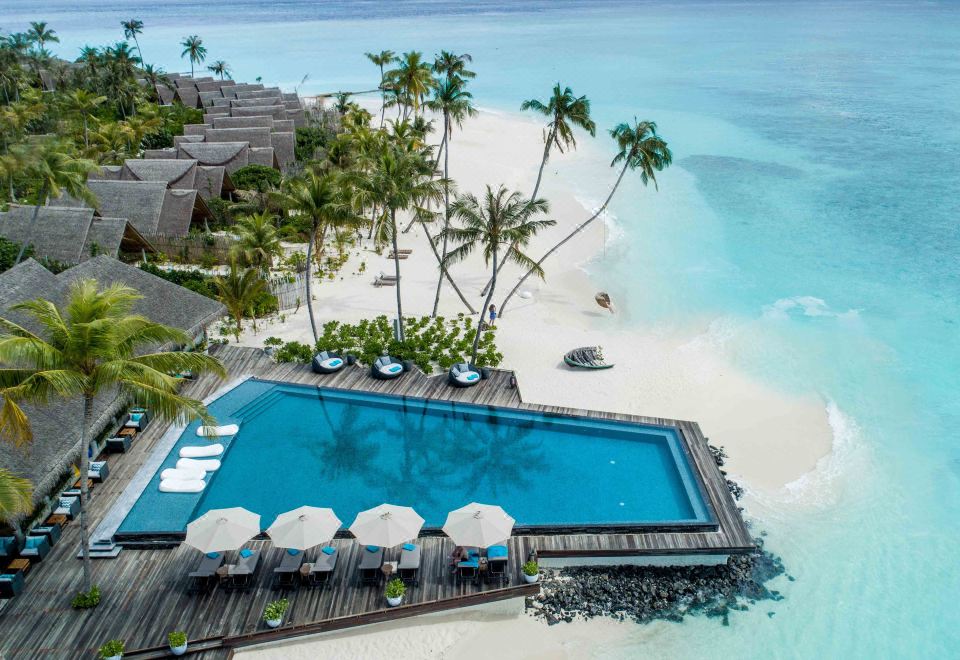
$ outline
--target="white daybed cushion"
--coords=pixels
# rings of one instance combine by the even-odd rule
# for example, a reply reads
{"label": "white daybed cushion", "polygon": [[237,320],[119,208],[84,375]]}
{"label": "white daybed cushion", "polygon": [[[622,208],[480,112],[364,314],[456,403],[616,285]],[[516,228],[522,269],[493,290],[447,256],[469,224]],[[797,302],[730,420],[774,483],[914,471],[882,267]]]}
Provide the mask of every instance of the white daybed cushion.
{"label": "white daybed cushion", "polygon": [[399,372],[403,369],[402,365],[395,363],[390,363],[392,364],[385,365],[378,368],[380,372],[386,375],[393,375]]}
{"label": "white daybed cushion", "polygon": [[160,476],[162,480],[172,479],[175,480],[202,480],[205,476],[206,472],[200,469],[172,468],[167,468],[162,471]]}
{"label": "white daybed cushion", "polygon": [[201,437],[212,437],[234,435],[239,431],[239,426],[235,424],[231,424],[227,425],[210,427],[206,426],[200,426],[197,430],[197,435]]}
{"label": "white daybed cushion", "polygon": [[343,359],[338,357],[331,357],[322,361],[320,365],[324,368],[332,369],[341,367],[344,363]]}
{"label": "white daybed cushion", "polygon": [[200,470],[207,472],[215,471],[219,469],[221,465],[220,461],[216,459],[202,459],[180,458],[176,464],[177,469]]}
{"label": "white daybed cushion", "polygon": [[202,446],[188,446],[180,448],[179,455],[182,458],[201,458],[218,456],[223,453],[224,449],[223,445],[218,443]]}
{"label": "white daybed cushion", "polygon": [[467,383],[467,384],[475,382],[480,379],[480,374],[475,371],[465,371],[455,376],[455,380],[462,383]]}
{"label": "white daybed cushion", "polygon": [[191,480],[169,479],[165,479],[160,481],[159,489],[161,492],[180,493],[197,493],[203,491],[206,485],[203,480]]}

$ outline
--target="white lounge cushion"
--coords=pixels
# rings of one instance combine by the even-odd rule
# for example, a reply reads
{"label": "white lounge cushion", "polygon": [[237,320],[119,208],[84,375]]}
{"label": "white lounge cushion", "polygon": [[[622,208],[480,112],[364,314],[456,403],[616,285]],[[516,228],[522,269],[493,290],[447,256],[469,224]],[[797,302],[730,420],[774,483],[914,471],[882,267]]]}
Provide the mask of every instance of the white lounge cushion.
{"label": "white lounge cushion", "polygon": [[201,437],[214,437],[234,435],[239,431],[239,426],[235,424],[228,424],[230,425],[216,426],[200,426],[197,430],[197,435]]}
{"label": "white lounge cushion", "polygon": [[201,470],[208,472],[215,471],[219,469],[221,465],[220,461],[216,459],[202,459],[180,458],[176,464],[176,469]]}
{"label": "white lounge cushion", "polygon": [[468,384],[473,383],[480,379],[480,374],[475,371],[469,370],[471,371],[465,371],[460,373],[454,377],[457,382]]}
{"label": "white lounge cushion", "polygon": [[165,479],[160,482],[159,489],[161,492],[178,493],[197,493],[204,490],[206,483],[202,480],[191,480],[169,479]]}
{"label": "white lounge cushion", "polygon": [[321,361],[320,365],[324,368],[331,369],[335,369],[341,367],[344,363],[342,359],[338,357],[331,357]]}
{"label": "white lounge cushion", "polygon": [[224,449],[223,445],[219,443],[200,446],[188,446],[180,448],[179,455],[182,458],[199,458],[219,456],[223,453]]}
{"label": "white lounge cushion", "polygon": [[399,373],[403,369],[402,365],[396,363],[392,363],[387,365],[381,366],[378,368],[380,372],[386,375],[393,375]]}
{"label": "white lounge cushion", "polygon": [[205,476],[206,472],[200,469],[174,468],[167,468],[162,471],[160,476],[162,480],[172,479],[175,480],[202,480]]}

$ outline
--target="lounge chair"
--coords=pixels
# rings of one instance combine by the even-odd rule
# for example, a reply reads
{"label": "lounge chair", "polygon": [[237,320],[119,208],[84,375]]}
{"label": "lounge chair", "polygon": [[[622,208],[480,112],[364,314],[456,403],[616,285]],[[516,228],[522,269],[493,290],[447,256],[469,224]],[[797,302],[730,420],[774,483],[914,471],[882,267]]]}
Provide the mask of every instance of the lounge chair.
{"label": "lounge chair", "polygon": [[227,587],[233,589],[248,589],[252,584],[258,568],[261,553],[257,551],[248,549],[244,549],[240,551],[240,560],[236,565],[232,565],[228,572],[228,580]]}
{"label": "lounge chair", "polygon": [[419,585],[419,570],[421,563],[421,546],[408,543],[402,546],[400,558],[397,569],[398,573],[397,577],[407,584]]}
{"label": "lounge chair", "polygon": [[222,553],[213,552],[205,555],[198,566],[189,576],[191,582],[190,591],[194,592],[205,591],[215,584],[215,579],[217,575],[217,570],[222,566],[224,559]]}
{"label": "lounge chair", "polygon": [[496,581],[502,584],[509,582],[509,576],[507,572],[507,568],[509,560],[509,551],[506,545],[495,545],[487,547],[487,566],[484,577],[486,582],[491,582]]}
{"label": "lounge chair", "polygon": [[62,528],[58,525],[51,525],[47,526],[36,526],[29,532],[28,536],[41,536],[47,539],[50,546],[54,546],[58,542],[62,535]]}
{"label": "lounge chair", "polygon": [[402,260],[408,259],[410,255],[409,252],[405,253],[405,252],[401,250],[396,253],[391,251],[388,258],[392,259],[396,258]]}
{"label": "lounge chair", "polygon": [[464,561],[460,561],[456,567],[456,578],[458,582],[467,580],[474,581],[477,579],[479,572],[479,562],[480,556],[478,548],[468,548],[468,559]]}
{"label": "lounge chair", "polygon": [[388,275],[382,272],[378,274],[373,283],[374,287],[389,286],[396,286],[398,282],[398,277],[395,275]]}
{"label": "lounge chair", "polygon": [[16,536],[4,536],[0,538],[0,559],[6,560],[15,558],[19,552],[20,544]]}
{"label": "lounge chair", "polygon": [[405,371],[403,363],[399,360],[388,355],[384,355],[376,359],[371,366],[371,374],[373,378],[384,380],[394,379],[400,377]]}
{"label": "lounge chair", "polygon": [[129,450],[131,443],[131,438],[128,436],[117,436],[108,439],[106,445],[107,452],[116,453],[124,453]]}
{"label": "lounge chair", "polygon": [[321,351],[313,356],[311,365],[313,373],[324,374],[331,374],[340,371],[346,364],[346,359],[337,352],[327,351]]}
{"label": "lounge chair", "polygon": [[126,428],[134,428],[142,432],[146,427],[149,421],[149,417],[146,411],[134,411],[129,414],[123,425]]}
{"label": "lounge chair", "polygon": [[80,508],[80,504],[79,497],[69,497],[61,496],[58,501],[58,505],[53,512],[54,515],[65,515],[72,520],[79,514]]}
{"label": "lounge chair", "polygon": [[28,536],[25,541],[24,546],[19,553],[22,558],[30,559],[33,562],[39,562],[50,553],[51,546],[46,536]]}
{"label": "lounge chair", "polygon": [[94,461],[89,464],[88,477],[95,482],[104,482],[109,475],[109,467],[106,461]]}
{"label": "lounge chair", "polygon": [[368,545],[361,552],[361,556],[358,568],[358,575],[360,584],[374,585],[378,584],[382,575],[381,568],[383,564],[385,552],[383,547]]}
{"label": "lounge chair", "polygon": [[328,583],[336,567],[339,555],[337,549],[332,546],[326,546],[321,549],[317,559],[313,563],[308,578],[308,584],[311,586],[322,586]]}
{"label": "lounge chair", "polygon": [[13,598],[20,594],[24,587],[24,578],[21,572],[10,574],[0,574],[0,598],[7,599]]}
{"label": "lounge chair", "polygon": [[457,363],[452,365],[448,373],[448,380],[452,386],[464,388],[470,387],[479,383],[483,377],[482,371],[474,365],[467,363]]}
{"label": "lounge chair", "polygon": [[294,549],[288,549],[283,552],[280,564],[273,569],[273,589],[281,589],[292,588],[298,585],[299,573],[305,555],[302,551]]}

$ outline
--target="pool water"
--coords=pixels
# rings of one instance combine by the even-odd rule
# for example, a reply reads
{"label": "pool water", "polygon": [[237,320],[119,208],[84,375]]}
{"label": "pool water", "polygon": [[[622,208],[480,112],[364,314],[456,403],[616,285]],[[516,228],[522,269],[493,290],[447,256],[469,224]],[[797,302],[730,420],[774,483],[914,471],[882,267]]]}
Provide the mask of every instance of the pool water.
{"label": "pool water", "polygon": [[236,437],[221,439],[226,447],[219,472],[209,475],[207,488],[200,494],[158,493],[159,471],[175,464],[180,446],[198,444],[194,424],[187,428],[122,524],[119,532],[171,532],[184,530],[189,521],[214,508],[241,506],[260,514],[265,529],[279,513],[304,505],[332,507],[347,527],[359,511],[387,502],[414,507],[424,518],[426,527],[441,527],[448,512],[472,501],[499,504],[516,519],[518,526],[617,525],[637,524],[704,525],[713,520],[678,433],[671,428],[541,414],[528,411],[270,383],[253,379],[244,382],[209,405],[219,424],[239,423],[240,430]]}

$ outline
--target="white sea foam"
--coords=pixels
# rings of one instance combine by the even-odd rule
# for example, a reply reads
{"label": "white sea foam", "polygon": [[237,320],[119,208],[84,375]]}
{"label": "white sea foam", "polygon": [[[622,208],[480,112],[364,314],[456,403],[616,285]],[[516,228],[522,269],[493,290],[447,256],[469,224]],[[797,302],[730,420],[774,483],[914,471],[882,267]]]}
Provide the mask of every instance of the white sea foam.
{"label": "white sea foam", "polygon": [[839,312],[832,310],[825,300],[814,296],[794,296],[778,299],[774,304],[763,307],[763,317],[773,319],[786,319],[795,313],[807,317],[852,318],[858,317],[860,309],[850,309],[844,312]]}

